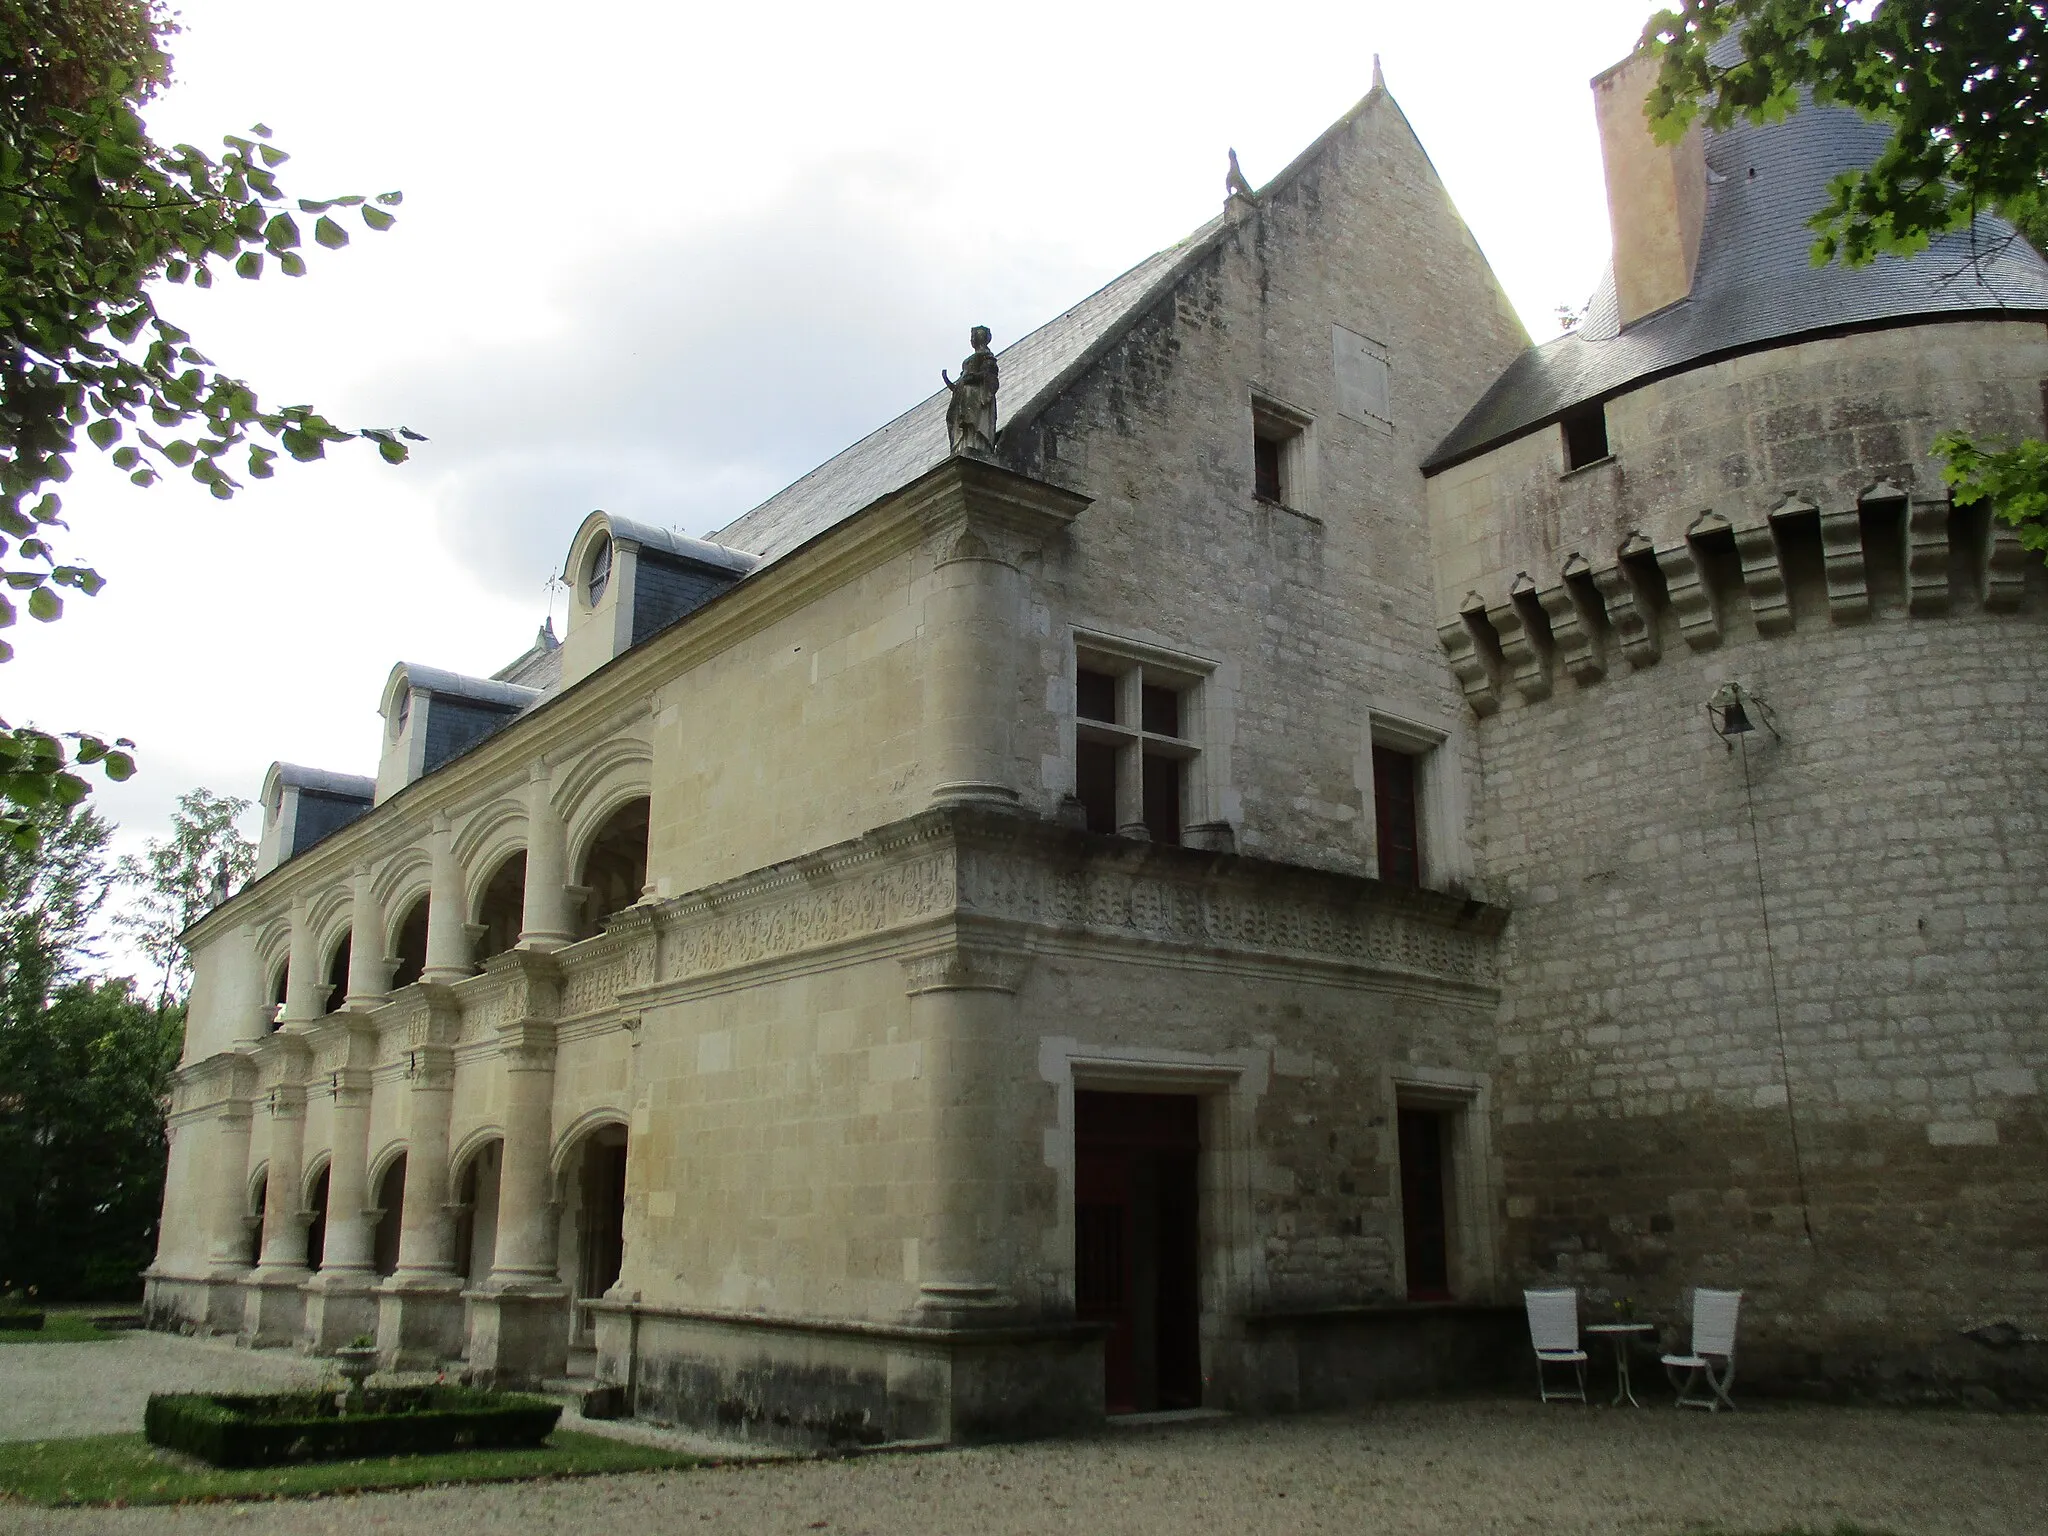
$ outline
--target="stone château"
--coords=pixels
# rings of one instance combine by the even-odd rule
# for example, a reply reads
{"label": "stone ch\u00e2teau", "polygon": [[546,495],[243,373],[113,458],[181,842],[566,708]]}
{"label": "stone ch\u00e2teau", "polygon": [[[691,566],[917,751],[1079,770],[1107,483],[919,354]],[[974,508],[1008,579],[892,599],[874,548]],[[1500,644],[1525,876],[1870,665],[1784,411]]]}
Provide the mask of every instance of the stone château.
{"label": "stone ch\u00e2teau", "polygon": [[704,541],[594,512],[569,543],[570,619],[491,679],[396,666],[374,778],[275,765],[264,788],[263,873],[188,933],[196,973],[149,1308],[156,1323],[323,1351],[370,1331],[388,1360],[525,1383],[583,1364],[632,1411],[798,1442],[964,1439],[1084,1425],[1109,1410],[1342,1404],[1521,1360],[1520,1287],[1562,1281],[1675,1320],[1690,1284],[1742,1288],[1743,1380],[1791,1389],[2025,1396],[2044,1387],[2038,1351],[1989,1344],[2048,1326],[2048,1074],[2042,564],[1981,509],[1951,506],[1928,445],[1940,429],[2038,435],[2048,366],[2048,265],[1990,216],[1912,259],[1814,269],[1804,223],[1831,175],[1874,157],[1884,129],[1830,108],[1655,146],[1640,117],[1647,65],[1629,61],[1595,81],[1615,239],[1613,270],[1575,332],[1534,348],[1383,83],[1268,184],[1002,353],[994,451],[952,452],[942,391]]}

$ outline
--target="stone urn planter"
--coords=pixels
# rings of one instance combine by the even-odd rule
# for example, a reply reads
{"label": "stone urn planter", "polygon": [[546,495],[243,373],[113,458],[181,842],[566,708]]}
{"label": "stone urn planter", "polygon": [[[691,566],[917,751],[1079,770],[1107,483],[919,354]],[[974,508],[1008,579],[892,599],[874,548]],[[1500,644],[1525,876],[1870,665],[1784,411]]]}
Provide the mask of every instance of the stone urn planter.
{"label": "stone urn planter", "polygon": [[377,1347],[372,1343],[343,1346],[335,1351],[336,1368],[348,1383],[341,1400],[344,1409],[356,1407],[362,1403],[365,1380],[377,1370]]}

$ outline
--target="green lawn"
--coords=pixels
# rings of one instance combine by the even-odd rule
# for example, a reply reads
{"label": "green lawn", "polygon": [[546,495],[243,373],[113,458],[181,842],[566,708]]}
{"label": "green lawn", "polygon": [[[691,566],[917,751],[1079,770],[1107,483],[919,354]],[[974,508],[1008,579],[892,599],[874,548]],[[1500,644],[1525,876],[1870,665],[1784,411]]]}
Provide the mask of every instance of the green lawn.
{"label": "green lawn", "polygon": [[[0,1345],[13,1344],[103,1342],[120,1338],[123,1331],[102,1331],[93,1326],[90,1312],[47,1312],[41,1330],[0,1329]],[[108,1313],[116,1312],[118,1308],[101,1309]]]}
{"label": "green lawn", "polygon": [[540,1449],[476,1451],[247,1470],[213,1470],[158,1450],[136,1434],[25,1442],[0,1442],[0,1495],[46,1506],[127,1504],[133,1505],[300,1496],[462,1482],[499,1481],[682,1467],[697,1464],[690,1455],[560,1430]]}

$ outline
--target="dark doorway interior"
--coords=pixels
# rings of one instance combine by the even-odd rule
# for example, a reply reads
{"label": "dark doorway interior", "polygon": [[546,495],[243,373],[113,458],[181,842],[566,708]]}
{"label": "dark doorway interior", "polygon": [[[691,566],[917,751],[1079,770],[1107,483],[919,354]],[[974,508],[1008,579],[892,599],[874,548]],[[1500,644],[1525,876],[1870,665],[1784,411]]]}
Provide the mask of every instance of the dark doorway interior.
{"label": "dark doorway interior", "polygon": [[1447,1207],[1447,1115],[1440,1111],[1403,1107],[1398,1110],[1399,1155],[1407,1298],[1411,1300],[1450,1300]]}
{"label": "dark doorway interior", "polygon": [[1197,1169],[1199,1149],[1199,1101],[1191,1095],[1126,1094],[1082,1091],[1076,1094],[1076,1210],[1077,1312],[1082,1320],[1109,1323],[1105,1368],[1106,1406],[1112,1414],[1202,1406],[1199,1322]]}
{"label": "dark doorway interior", "polygon": [[379,1183],[378,1202],[379,1214],[374,1234],[373,1262],[376,1273],[381,1276],[390,1276],[397,1267],[403,1218],[406,1159],[401,1154],[384,1173]]}
{"label": "dark doorway interior", "polygon": [[330,1170],[323,1166],[314,1185],[310,1204],[311,1218],[307,1233],[307,1269],[317,1272],[324,1266],[324,1240],[329,1204]]}
{"label": "dark doorway interior", "polygon": [[615,1144],[601,1135],[585,1154],[583,1195],[585,1217],[580,1296],[601,1297],[617,1282],[622,1266],[627,1147],[622,1140]]}

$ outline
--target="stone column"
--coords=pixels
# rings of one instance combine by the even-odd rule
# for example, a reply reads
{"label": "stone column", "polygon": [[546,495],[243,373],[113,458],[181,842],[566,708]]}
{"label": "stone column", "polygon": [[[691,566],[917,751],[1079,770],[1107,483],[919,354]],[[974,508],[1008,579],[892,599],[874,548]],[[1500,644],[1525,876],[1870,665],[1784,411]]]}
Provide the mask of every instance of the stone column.
{"label": "stone column", "polygon": [[291,901],[291,931],[285,1005],[281,1023],[309,1023],[324,1014],[328,988],[322,972],[316,934],[311,923],[308,898],[296,895]]}
{"label": "stone column", "polygon": [[375,1334],[379,1322],[367,1162],[376,1030],[365,1017],[349,1011],[333,1017],[335,1061],[328,1074],[328,1090],[332,1096],[332,1137],[322,1268],[306,1285],[305,1347],[316,1353],[330,1353],[361,1334]]}
{"label": "stone column", "polygon": [[553,1118],[559,967],[549,956],[515,950],[488,963],[490,973],[505,980],[509,1019],[498,1031],[499,1060],[504,1076],[504,1133],[495,1252],[488,1282],[473,1294],[469,1380],[480,1385],[530,1385],[566,1371],[570,1324],[568,1288],[560,1281],[556,1252],[557,1210],[553,1197]]}
{"label": "stone column", "polygon": [[945,529],[924,612],[928,653],[925,698],[927,728],[932,735],[933,803],[943,805],[979,804],[1010,808],[1020,802],[1009,736],[1015,715],[1020,621],[1024,609],[1022,577],[975,528],[964,524]]}
{"label": "stone column", "polygon": [[421,979],[429,983],[451,983],[472,974],[471,946],[462,869],[454,853],[452,827],[447,815],[435,815],[429,838],[431,869],[426,960]]}
{"label": "stone column", "polygon": [[926,1218],[919,1244],[917,1311],[922,1321],[945,1327],[972,1327],[1001,1321],[1015,1304],[1001,1284],[1017,1258],[1003,1248],[1008,1228],[1016,1219],[1010,1190],[1018,1148],[1005,1133],[1003,1096],[1013,1074],[1002,1053],[1018,1041],[1016,994],[1028,959],[1023,954],[994,947],[958,945],[905,961],[913,1038],[923,1043],[931,1132]]}
{"label": "stone column", "polygon": [[[241,1341],[259,1348],[296,1342],[304,1320],[302,1287],[309,1276],[306,1264],[307,1213],[301,1208],[308,1046],[298,1027],[287,1026],[256,1047],[261,1079],[268,1084],[264,1099],[270,1124],[261,1249],[258,1265],[242,1282],[245,1302]],[[299,948],[298,930],[294,931],[294,950]]]}
{"label": "stone column", "polygon": [[209,1179],[207,1277],[208,1282],[203,1325],[209,1332],[239,1332],[243,1324],[244,1300],[240,1282],[250,1273],[251,1226],[248,1205],[248,1180],[253,1113],[252,1098],[253,1070],[246,1057],[234,1057],[223,1063],[220,1085],[221,1096],[208,1131],[209,1146],[203,1154]]}
{"label": "stone column", "polygon": [[363,1012],[382,1003],[386,998],[395,960],[384,953],[387,945],[382,905],[376,893],[371,865],[357,864],[352,877],[351,945],[345,1006],[353,1012]]}
{"label": "stone column", "polygon": [[223,956],[219,979],[219,1008],[223,1017],[223,1030],[230,1049],[233,1045],[261,1040],[270,1032],[270,1001],[266,994],[254,926],[243,926],[224,942],[229,952]]}
{"label": "stone column", "polygon": [[379,1287],[379,1357],[386,1369],[431,1369],[462,1353],[462,1283],[454,1267],[455,1220],[450,1204],[450,1126],[454,1080],[453,1045],[460,1017],[445,988],[422,983],[427,995],[423,1015],[413,1021],[408,1046],[408,1142],[399,1251],[395,1272]]}
{"label": "stone column", "polygon": [[576,935],[570,912],[567,884],[566,828],[553,802],[553,787],[547,764],[539,761],[531,767],[528,788],[528,840],[524,900],[519,948],[547,952],[574,942]]}

